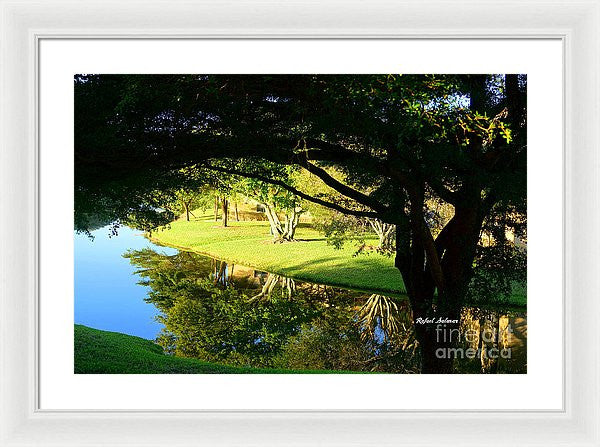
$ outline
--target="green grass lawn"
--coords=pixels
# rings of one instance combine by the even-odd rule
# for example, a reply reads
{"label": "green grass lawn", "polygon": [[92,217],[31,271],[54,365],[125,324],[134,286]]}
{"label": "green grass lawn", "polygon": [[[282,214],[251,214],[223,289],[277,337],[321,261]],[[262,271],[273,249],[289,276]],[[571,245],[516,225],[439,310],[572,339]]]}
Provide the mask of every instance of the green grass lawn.
{"label": "green grass lawn", "polygon": [[361,290],[378,291],[395,294],[405,294],[405,288],[399,271],[394,267],[393,258],[376,254],[353,256],[356,250],[355,242],[349,241],[339,250],[328,244],[324,237],[306,224],[301,224],[296,233],[297,242],[272,244],[272,238],[269,234],[268,222],[252,221],[242,222],[230,221],[229,227],[224,228],[210,219],[199,219],[191,221],[179,220],[172,223],[169,229],[160,230],[153,233],[151,239],[158,243],[208,255],[234,263],[302,280]]}
{"label": "green grass lawn", "polygon": [[[311,228],[309,224],[301,224],[296,231],[297,242],[289,243],[272,243],[268,222],[260,221],[231,221],[226,229],[206,215],[190,221],[178,220],[172,223],[169,228],[162,229],[152,233],[151,240],[158,243],[207,255],[234,263],[302,280],[353,289],[392,295],[406,294],[402,276],[394,265],[394,258],[373,253],[354,256],[356,249],[356,243],[348,240],[342,249],[335,249],[332,245],[328,245],[323,235]],[[492,304],[521,308],[526,306],[526,292],[524,288],[518,288],[509,300]]]}
{"label": "green grass lawn", "polygon": [[74,325],[74,373],[79,374],[257,374],[273,374],[287,373],[291,374],[322,373],[349,373],[345,371],[305,370],[262,369],[234,367],[205,362],[194,359],[176,357],[164,354],[162,348],[151,341],[138,337],[120,333],[103,331],[80,325]]}

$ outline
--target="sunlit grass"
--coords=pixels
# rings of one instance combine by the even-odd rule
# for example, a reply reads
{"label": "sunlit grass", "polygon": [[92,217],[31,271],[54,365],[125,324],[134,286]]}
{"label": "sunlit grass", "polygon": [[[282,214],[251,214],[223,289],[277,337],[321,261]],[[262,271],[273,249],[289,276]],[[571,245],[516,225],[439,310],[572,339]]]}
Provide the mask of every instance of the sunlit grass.
{"label": "sunlit grass", "polygon": [[207,217],[188,222],[184,220],[174,221],[169,228],[152,233],[152,240],[167,245],[173,246],[223,259],[235,264],[239,264],[303,280],[337,286],[399,294],[406,293],[400,272],[394,267],[393,258],[374,254],[353,256],[357,248],[355,242],[349,241],[339,250],[328,244],[323,236],[306,224],[301,224],[296,233],[297,242],[288,243],[273,243],[269,231],[268,223],[258,221],[242,222],[230,221],[229,227],[224,228]]}

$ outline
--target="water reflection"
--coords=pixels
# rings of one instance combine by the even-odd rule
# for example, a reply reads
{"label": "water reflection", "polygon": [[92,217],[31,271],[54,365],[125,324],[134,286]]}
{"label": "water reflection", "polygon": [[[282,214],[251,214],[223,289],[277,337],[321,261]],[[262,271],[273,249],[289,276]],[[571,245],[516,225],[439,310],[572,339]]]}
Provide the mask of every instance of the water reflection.
{"label": "water reflection", "polygon": [[[125,255],[136,268],[142,284],[151,288],[146,301],[155,305],[160,312],[158,319],[165,326],[156,340],[168,353],[236,366],[269,367],[288,369],[319,369],[411,373],[419,373],[420,354],[409,304],[404,298],[346,290],[301,281],[187,252],[169,256],[150,249],[129,252]],[[526,318],[524,314],[469,308],[465,308],[462,313],[455,363],[456,371],[467,373],[526,373]]]}
{"label": "water reflection", "polygon": [[508,313],[476,308],[467,308],[462,311],[461,322],[461,332],[463,336],[463,346],[475,350],[477,354],[474,363],[478,363],[481,373],[516,372],[526,372],[526,359],[527,321],[525,315],[517,313]]}
{"label": "water reflection", "polygon": [[[292,298],[296,291],[296,283],[294,279],[271,273],[267,273],[266,279],[262,285],[260,292],[252,297],[251,300],[261,299],[266,300],[270,299],[276,288],[279,287],[283,295],[290,299]],[[259,274],[264,272],[255,272],[255,276],[264,278],[264,276]]]}

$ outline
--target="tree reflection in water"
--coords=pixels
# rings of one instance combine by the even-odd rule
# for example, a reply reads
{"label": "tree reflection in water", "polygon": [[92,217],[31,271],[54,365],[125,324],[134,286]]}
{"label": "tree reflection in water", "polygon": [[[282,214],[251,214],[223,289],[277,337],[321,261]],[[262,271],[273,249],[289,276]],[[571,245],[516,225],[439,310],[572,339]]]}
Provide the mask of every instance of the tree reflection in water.
{"label": "tree reflection in water", "polygon": [[271,273],[268,273],[266,280],[262,286],[260,292],[249,299],[251,300],[264,299],[269,300],[278,285],[283,293],[290,300],[296,291],[296,283],[294,279]]}
{"label": "tree reflection in water", "polygon": [[[407,299],[333,288],[329,286],[297,281],[283,276],[264,272],[189,252],[168,256],[149,249],[128,252],[124,255],[137,269],[141,284],[150,287],[146,301],[154,304],[161,313],[157,318],[164,326],[156,341],[170,354],[237,366],[368,371],[399,373],[419,373],[420,351],[415,337],[411,311]],[[481,333],[496,328],[495,337],[489,341],[467,341],[464,347],[496,347],[506,345],[506,329],[510,318],[497,312],[464,309],[462,328]],[[506,370],[506,362],[480,356],[475,359],[460,361],[459,372],[524,372],[526,359]]]}

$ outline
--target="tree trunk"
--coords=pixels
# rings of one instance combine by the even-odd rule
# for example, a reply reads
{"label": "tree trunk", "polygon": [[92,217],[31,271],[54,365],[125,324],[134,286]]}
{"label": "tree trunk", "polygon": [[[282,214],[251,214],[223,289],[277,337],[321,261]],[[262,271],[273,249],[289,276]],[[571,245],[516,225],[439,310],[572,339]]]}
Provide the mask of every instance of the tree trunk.
{"label": "tree trunk", "polygon": [[459,339],[459,323],[451,324],[417,324],[415,328],[415,335],[421,349],[421,373],[426,374],[452,374],[454,371],[454,358],[459,355],[456,349]]}
{"label": "tree trunk", "polygon": [[222,226],[227,228],[228,224],[228,201],[225,197],[223,198],[222,199]]}
{"label": "tree trunk", "polygon": [[455,214],[431,246],[431,233],[424,223],[422,212],[422,203],[417,196],[411,209],[410,219],[397,224],[396,235],[396,254],[395,265],[401,272],[410,301],[415,325],[415,335],[421,349],[422,373],[453,373],[454,358],[461,358],[462,352],[456,349],[461,336],[459,331],[461,310],[471,276],[472,265],[481,227],[481,220],[477,205],[465,207],[456,207]]}
{"label": "tree trunk", "polygon": [[190,222],[190,213],[189,208],[190,204],[186,202],[184,202],[184,207],[186,215],[186,221]]}
{"label": "tree trunk", "polygon": [[218,216],[219,200],[218,196],[215,196],[214,205],[214,221],[217,222],[218,220]]}
{"label": "tree trunk", "polygon": [[274,240],[278,240],[283,233],[283,230],[278,216],[273,207],[269,204],[263,202],[264,212],[269,222],[270,226],[270,232],[274,239]]}
{"label": "tree trunk", "polygon": [[367,220],[370,225],[377,235],[379,240],[378,247],[377,247],[380,251],[389,252],[394,250],[393,238],[395,227],[394,225],[383,222],[377,219],[373,219],[369,218]]}
{"label": "tree trunk", "polygon": [[417,287],[409,296],[412,310],[416,338],[421,349],[421,372],[425,374],[453,374],[455,358],[462,358],[462,352],[456,349],[461,338],[460,329],[460,306],[445,306],[444,302],[457,302],[459,298],[449,298],[451,292],[447,290],[438,295],[436,305],[433,305],[435,297],[428,287]]}
{"label": "tree trunk", "polygon": [[287,241],[293,241],[295,236],[295,232],[298,225],[300,215],[301,215],[302,211],[300,208],[294,207],[286,216],[285,232],[283,238]]}
{"label": "tree trunk", "polygon": [[273,236],[275,242],[290,242],[294,240],[296,230],[302,210],[301,208],[296,207],[286,213],[285,220],[283,225],[276,211],[274,206],[266,203],[263,204],[265,214],[270,224],[270,231]]}
{"label": "tree trunk", "polygon": [[238,223],[240,219],[239,218],[238,210],[238,206],[237,202],[234,202],[235,218],[235,219]]}

